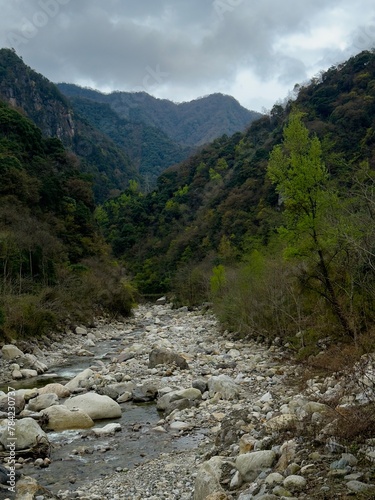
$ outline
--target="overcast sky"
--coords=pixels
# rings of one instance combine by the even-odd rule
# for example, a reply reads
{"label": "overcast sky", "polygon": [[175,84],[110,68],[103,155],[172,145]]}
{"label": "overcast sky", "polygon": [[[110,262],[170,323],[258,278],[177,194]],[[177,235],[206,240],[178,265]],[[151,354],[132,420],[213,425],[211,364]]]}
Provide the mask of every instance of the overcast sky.
{"label": "overcast sky", "polygon": [[65,81],[105,91],[117,90],[136,91],[143,90],[155,96],[181,102],[216,92],[233,95],[243,106],[254,110],[270,109],[274,103],[285,98],[297,83],[303,83],[318,72],[346,59],[361,50],[375,46],[375,0],[106,0],[0,0],[1,13],[0,26],[0,46],[14,48],[27,64],[54,82]]}

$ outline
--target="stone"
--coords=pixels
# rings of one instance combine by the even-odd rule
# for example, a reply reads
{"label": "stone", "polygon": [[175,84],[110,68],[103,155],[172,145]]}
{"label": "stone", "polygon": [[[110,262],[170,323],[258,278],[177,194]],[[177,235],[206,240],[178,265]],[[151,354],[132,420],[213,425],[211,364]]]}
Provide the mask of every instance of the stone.
{"label": "stone", "polygon": [[[9,484],[10,478],[11,480],[10,473],[11,471],[7,468],[0,464],[0,484],[6,485],[6,484],[10,485]],[[21,475],[20,472],[16,470],[14,476],[16,482],[20,479]],[[0,490],[1,492],[1,488]]]}
{"label": "stone", "polygon": [[192,381],[192,387],[198,389],[203,394],[208,389],[207,385],[207,381],[204,379],[196,379]]}
{"label": "stone", "polygon": [[25,407],[25,400],[23,396],[16,393],[15,395],[9,396],[7,395],[0,398],[0,412],[3,412],[7,414],[11,409],[12,413],[14,408],[14,410],[16,415],[20,414],[24,409]]}
{"label": "stone", "polygon": [[192,427],[191,426],[191,425],[185,422],[179,421],[173,421],[170,425],[170,429],[173,430],[179,430],[177,431],[186,430]]}
{"label": "stone", "polygon": [[8,344],[3,346],[1,350],[4,360],[10,361],[14,359],[16,359],[22,356],[24,356],[24,353],[18,348],[14,345],[12,344]]}
{"label": "stone", "polygon": [[94,426],[94,423],[88,414],[81,410],[71,410],[63,405],[56,405],[45,409],[40,413],[48,417],[48,422],[46,425],[46,429],[55,431],[59,431],[77,429],[88,429]]}
{"label": "stone", "polygon": [[3,420],[0,425],[0,442],[6,450],[14,442],[16,450],[24,450],[32,447],[38,443],[41,439],[48,443],[48,439],[46,433],[41,428],[37,422],[32,418],[27,417],[16,421],[16,426],[8,426],[8,420]]}
{"label": "stone", "polygon": [[222,473],[222,466],[223,462],[221,457],[216,456],[205,462],[199,467],[198,472],[196,477],[193,500],[206,500],[207,496],[214,493],[224,493],[224,491],[220,484],[220,481]]}
{"label": "stone", "polygon": [[240,387],[236,384],[234,380],[225,374],[223,374],[216,376],[212,376],[208,381],[208,387],[210,396],[220,395],[221,399],[229,400],[236,399],[240,391]]}
{"label": "stone", "polygon": [[65,386],[59,383],[51,383],[39,389],[39,395],[46,394],[51,394],[51,393],[55,394],[60,398],[65,398],[69,397],[71,393],[69,389]]}
{"label": "stone", "polygon": [[38,376],[38,372],[36,370],[30,369],[21,369],[20,372],[21,373],[23,378],[31,378],[36,377]]}
{"label": "stone", "polygon": [[159,365],[175,365],[181,369],[189,369],[189,365],[184,357],[178,353],[172,350],[160,347],[156,347],[150,352],[149,357],[149,363],[148,367],[153,368]]}
{"label": "stone", "polygon": [[265,423],[265,427],[268,432],[273,432],[285,430],[290,430],[294,428],[296,424],[297,420],[296,416],[292,414],[283,414],[272,418]]}
{"label": "stone", "polygon": [[117,418],[121,417],[122,411],[120,405],[108,396],[96,394],[96,393],[91,392],[85,394],[79,395],[66,400],[64,404],[69,409],[77,408],[82,410],[90,416],[94,420],[112,418]]}
{"label": "stone", "polygon": [[40,489],[40,487],[35,479],[28,476],[21,478],[17,483],[17,487],[16,500],[33,500]]}
{"label": "stone", "polygon": [[125,391],[122,395],[117,398],[117,402],[119,403],[123,403],[131,400],[132,398],[132,393],[130,392]]}
{"label": "stone", "polygon": [[14,369],[12,372],[12,379],[15,380],[19,380],[23,378],[21,371],[18,369]]}
{"label": "stone", "polygon": [[42,394],[30,400],[27,406],[27,409],[31,411],[38,412],[47,408],[51,406],[59,404],[59,399],[57,395],[53,393],[47,394],[49,393],[45,394]]}
{"label": "stone", "polygon": [[98,436],[101,436],[112,435],[117,432],[119,432],[123,429],[119,423],[110,423],[103,427],[99,428],[95,428],[91,429],[91,432]]}
{"label": "stone", "polygon": [[173,393],[171,401],[173,401],[179,399],[187,399],[190,401],[201,400],[202,398],[202,394],[200,390],[196,388],[187,388],[189,389],[184,389],[177,391]]}
{"label": "stone", "polygon": [[265,478],[265,483],[269,485],[281,484],[284,480],[284,477],[279,473],[275,472],[270,474]]}
{"label": "stone", "polygon": [[240,473],[245,482],[249,482],[254,480],[259,474],[263,470],[268,468],[272,466],[274,462],[276,457],[276,453],[272,450],[263,450],[239,455],[236,460],[235,464],[237,469]]}
{"label": "stone", "polygon": [[294,492],[302,491],[305,487],[307,483],[306,479],[302,476],[296,475],[291,475],[287,477],[286,477],[284,481],[283,482],[284,487],[289,490],[289,491]]}
{"label": "stone", "polygon": [[70,381],[69,382],[65,384],[66,390],[67,388],[70,392],[74,392],[82,388],[88,388],[89,384],[89,380],[94,374],[93,369],[92,371],[89,367],[80,373]]}
{"label": "stone", "polygon": [[373,492],[374,495],[375,493],[375,485],[361,482],[359,481],[354,480],[346,483],[347,488],[351,491],[357,493],[368,493]]}
{"label": "stone", "polygon": [[86,336],[87,334],[87,329],[83,327],[79,327],[79,326],[75,328],[75,333],[78,335]]}

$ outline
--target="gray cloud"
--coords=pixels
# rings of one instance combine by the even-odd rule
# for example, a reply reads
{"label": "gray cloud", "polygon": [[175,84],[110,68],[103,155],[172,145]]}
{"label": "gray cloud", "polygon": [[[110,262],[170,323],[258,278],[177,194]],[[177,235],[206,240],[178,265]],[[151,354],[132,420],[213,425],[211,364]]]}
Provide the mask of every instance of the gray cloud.
{"label": "gray cloud", "polygon": [[[375,21],[366,21],[374,18],[375,8],[370,0],[360,0],[354,6],[347,0],[286,0],[282,3],[277,0],[264,0],[260,2],[243,0],[119,0],[0,0],[2,15],[0,22],[0,45],[13,46],[28,64],[52,80],[85,83],[98,88],[129,90],[144,90],[179,100],[186,96],[231,89],[244,72],[250,72],[259,84],[259,94],[263,84],[272,82],[286,93],[295,83],[306,79],[319,63],[328,66],[350,54],[375,44]],[[310,36],[319,26],[340,25],[344,34],[341,46],[329,40],[317,48],[295,47],[288,52],[282,42],[293,36]],[[280,95],[269,95],[268,100],[275,101]],[[245,96],[236,96],[246,105]]]}

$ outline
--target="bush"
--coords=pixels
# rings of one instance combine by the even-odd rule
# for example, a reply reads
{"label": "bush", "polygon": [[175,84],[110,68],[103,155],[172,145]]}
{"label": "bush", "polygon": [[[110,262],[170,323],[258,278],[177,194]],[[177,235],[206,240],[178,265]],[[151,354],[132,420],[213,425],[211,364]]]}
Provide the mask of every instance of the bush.
{"label": "bush", "polygon": [[55,313],[45,304],[41,301],[41,295],[23,295],[19,296],[9,296],[5,299],[6,317],[3,327],[4,333],[7,338],[17,337],[28,338],[39,337],[48,333],[49,331],[57,326],[58,319]]}

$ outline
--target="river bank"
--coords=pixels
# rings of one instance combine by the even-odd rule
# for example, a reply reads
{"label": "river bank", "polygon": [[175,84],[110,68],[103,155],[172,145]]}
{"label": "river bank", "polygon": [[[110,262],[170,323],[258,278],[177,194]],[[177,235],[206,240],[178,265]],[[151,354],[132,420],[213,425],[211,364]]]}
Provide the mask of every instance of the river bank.
{"label": "river bank", "polygon": [[[89,431],[79,431],[83,443],[77,443],[75,457],[88,463],[85,471],[58,490],[53,498],[109,499],[179,499],[183,500],[228,499],[318,498],[335,499],[355,494],[360,498],[370,498],[375,489],[372,460],[374,451],[372,436],[362,445],[350,448],[337,431],[339,410],[367,395],[358,383],[344,392],[341,379],[317,377],[302,381],[299,368],[292,364],[283,348],[273,346],[269,347],[245,340],[238,340],[221,331],[215,317],[208,312],[189,311],[185,308],[174,310],[167,305],[139,305],[131,319],[121,322],[97,325],[96,329],[80,330],[59,345],[51,346],[55,353],[50,359],[61,359],[80,350],[88,350],[97,344],[113,339],[114,349],[110,359],[92,359],[86,354],[93,365],[68,399],[87,391],[106,396],[121,406],[122,416],[133,405],[155,401],[160,412],[139,425],[133,422],[131,431],[123,423],[119,432],[107,437],[123,460],[113,465],[104,451],[96,450],[94,438],[88,436]],[[139,456],[131,462],[126,457],[130,452],[130,442],[138,440],[141,434],[150,445],[139,445]],[[94,428],[103,427],[108,421],[97,421]],[[38,481],[43,484],[43,473],[38,469]],[[331,403],[333,394],[337,396],[334,410]],[[49,469],[53,471],[54,451]],[[33,471],[30,465],[26,472],[32,476]]]}

